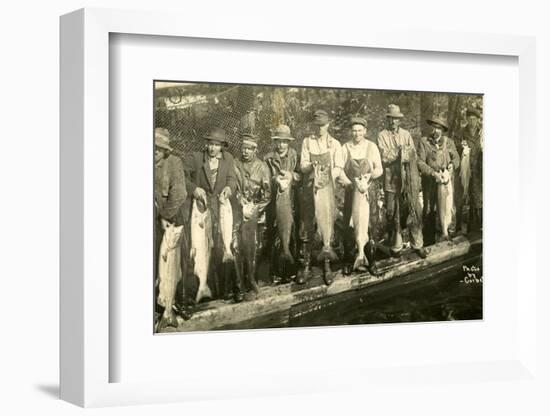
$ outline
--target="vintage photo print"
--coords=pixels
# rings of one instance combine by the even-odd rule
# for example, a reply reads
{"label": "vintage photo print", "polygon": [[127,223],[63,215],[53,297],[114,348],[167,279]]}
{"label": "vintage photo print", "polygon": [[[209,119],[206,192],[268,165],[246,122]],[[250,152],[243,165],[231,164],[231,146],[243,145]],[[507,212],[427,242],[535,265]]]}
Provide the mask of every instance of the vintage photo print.
{"label": "vintage photo print", "polygon": [[154,80],[154,198],[154,294],[154,333],[175,332],[482,319],[483,95],[477,94],[190,82]]}

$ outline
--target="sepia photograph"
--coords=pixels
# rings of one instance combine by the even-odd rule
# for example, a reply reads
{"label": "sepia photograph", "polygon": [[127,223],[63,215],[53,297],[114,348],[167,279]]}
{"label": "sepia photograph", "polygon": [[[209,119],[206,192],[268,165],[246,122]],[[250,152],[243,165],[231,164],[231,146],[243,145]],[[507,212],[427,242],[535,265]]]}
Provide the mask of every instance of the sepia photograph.
{"label": "sepia photograph", "polygon": [[226,330],[472,320],[483,320],[483,256],[483,94],[446,92],[382,90],[155,80],[153,84],[154,208],[154,273],[152,277],[155,333]]}

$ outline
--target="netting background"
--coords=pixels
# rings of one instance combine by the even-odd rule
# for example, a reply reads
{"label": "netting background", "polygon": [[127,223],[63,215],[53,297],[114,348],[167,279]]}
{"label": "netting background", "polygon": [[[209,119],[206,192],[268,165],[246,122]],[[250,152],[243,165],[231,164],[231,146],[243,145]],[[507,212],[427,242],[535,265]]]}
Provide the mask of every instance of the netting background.
{"label": "netting background", "polygon": [[[229,140],[228,149],[237,159],[240,155],[240,133],[254,133],[258,138],[258,156],[261,158],[272,149],[271,129],[281,123],[288,125],[295,140],[291,144],[299,153],[303,139],[313,133],[311,121],[314,110],[323,109],[328,112],[331,121],[329,133],[343,144],[351,138],[349,123],[350,116],[363,116],[367,121],[367,138],[376,143],[378,132],[385,128],[387,105],[397,104],[404,116],[400,125],[410,131],[415,142],[423,135],[429,134],[431,128],[426,124],[425,119],[437,115],[446,118],[450,128],[447,136],[451,137],[466,124],[466,109],[472,105],[482,110],[482,96],[461,94],[326,88],[281,87],[277,86],[164,82],[155,82],[155,126],[168,129],[175,154],[183,158],[191,152],[203,150],[205,146],[204,135],[213,127],[220,127],[225,130]],[[371,211],[370,234],[378,241],[382,240],[386,227],[385,211],[381,177],[369,189]],[[340,218],[343,206],[344,190],[337,186],[335,196]],[[341,218],[336,223],[336,233],[342,227]],[[408,236],[404,234],[404,240],[408,241]]]}
{"label": "netting background", "polygon": [[245,132],[257,134],[259,141],[258,155],[261,157],[271,149],[270,129],[281,123],[287,124],[296,140],[291,145],[299,151],[303,138],[312,133],[310,121],[314,110],[323,109],[328,112],[332,120],[329,131],[331,135],[343,143],[350,139],[348,124],[350,115],[361,115],[368,121],[367,137],[375,142],[379,131],[384,128],[387,105],[391,103],[399,105],[404,116],[402,126],[410,131],[416,141],[429,129],[424,119],[433,115],[439,115],[449,119],[450,135],[465,123],[465,108],[473,104],[481,108],[483,96],[446,93],[432,93],[346,89],[283,87],[276,86],[155,82],[155,127],[168,128],[175,154],[182,156],[189,152],[202,150],[205,144],[202,137],[213,126],[224,128],[229,138],[228,150],[236,157],[240,154],[239,134]]}

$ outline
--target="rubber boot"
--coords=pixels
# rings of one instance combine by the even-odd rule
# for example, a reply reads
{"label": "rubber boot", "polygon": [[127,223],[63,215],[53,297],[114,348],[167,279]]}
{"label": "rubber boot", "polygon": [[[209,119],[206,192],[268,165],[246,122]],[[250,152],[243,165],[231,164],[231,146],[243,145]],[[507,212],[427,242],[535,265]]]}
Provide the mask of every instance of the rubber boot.
{"label": "rubber boot", "polygon": [[344,237],[344,251],[342,273],[347,276],[351,275],[353,271],[353,266],[354,262],[353,255],[354,241],[353,243],[354,237],[353,230],[350,226],[345,230]]}
{"label": "rubber boot", "polygon": [[325,260],[324,258],[323,275],[323,279],[326,285],[328,286],[332,284],[333,280],[333,276],[330,264],[330,261],[327,257]]}
{"label": "rubber boot", "polygon": [[224,271],[226,286],[226,300],[230,300],[232,299],[237,303],[241,302],[245,298],[242,289],[242,282],[238,267],[236,266],[236,262],[232,261],[224,263]]}
{"label": "rubber boot", "polygon": [[379,272],[377,268],[375,259],[376,247],[375,243],[373,240],[369,240],[369,241],[365,247],[365,254],[369,264],[368,265],[368,269],[369,273],[373,276],[379,276]]}
{"label": "rubber boot", "polygon": [[222,298],[227,301],[230,301],[233,297],[232,288],[233,274],[232,276],[233,268],[233,262],[227,262],[222,264],[222,271],[221,275],[222,277],[221,282]]}
{"label": "rubber boot", "polygon": [[303,251],[304,260],[303,269],[299,270],[296,276],[296,283],[300,285],[305,284],[309,280],[311,272],[311,248],[309,243],[304,242]]}

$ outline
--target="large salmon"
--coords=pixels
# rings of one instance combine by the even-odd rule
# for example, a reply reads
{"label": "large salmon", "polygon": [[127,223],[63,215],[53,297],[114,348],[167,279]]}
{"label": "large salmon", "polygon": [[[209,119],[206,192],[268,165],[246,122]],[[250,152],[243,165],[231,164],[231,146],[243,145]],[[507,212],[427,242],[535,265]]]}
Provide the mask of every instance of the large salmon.
{"label": "large salmon", "polygon": [[334,224],[336,212],[335,202],[334,187],[331,175],[331,168],[329,164],[321,163],[314,164],[314,197],[315,217],[317,225],[317,229],[321,237],[323,245],[322,251],[319,255],[319,260],[323,260],[328,259],[333,261],[338,259],[331,246],[334,229]]}
{"label": "large salmon", "polygon": [[350,226],[354,229],[354,232],[358,253],[353,266],[353,270],[359,270],[367,264],[366,260],[364,250],[366,244],[369,238],[368,233],[370,210],[368,195],[368,181],[369,175],[362,175],[359,177],[354,179],[354,190],[350,222]]}
{"label": "large salmon", "polygon": [[203,298],[212,298],[211,291],[207,283],[207,279],[209,268],[210,256],[210,252],[212,245],[212,227],[210,213],[206,206],[194,198],[193,203],[191,217],[191,258],[194,262],[194,274],[199,281],[199,285],[196,296],[195,302],[197,303]]}
{"label": "large salmon", "polygon": [[258,288],[256,280],[256,261],[257,235],[258,213],[254,203],[248,202],[242,205],[243,217],[240,231],[241,237],[242,251],[241,249],[243,263],[245,268],[244,275],[252,289],[256,292],[258,292]]}
{"label": "large salmon", "polygon": [[221,231],[224,250],[223,257],[223,262],[229,262],[234,260],[234,256],[231,249],[231,245],[233,229],[233,213],[230,201],[228,198],[221,198],[219,206],[220,226]]}
{"label": "large salmon", "polygon": [[470,146],[464,146],[461,159],[460,166],[460,174],[459,172],[460,179],[460,183],[463,189],[463,194],[464,202],[467,203],[469,196],[469,185],[471,176],[470,155]]}
{"label": "large salmon", "polygon": [[449,240],[448,229],[452,219],[453,203],[453,186],[450,173],[446,169],[442,171],[441,182],[437,184],[437,193],[438,203],[437,207],[442,233],[442,238],[445,240]]}
{"label": "large salmon", "polygon": [[179,281],[182,277],[181,268],[181,261],[180,240],[183,230],[183,226],[178,226],[168,223],[165,228],[159,252],[159,262],[158,266],[159,280],[159,287],[158,304],[165,308],[161,320],[161,326],[168,325],[177,326],[177,321],[173,310],[176,288]]}
{"label": "large salmon", "polygon": [[282,259],[294,265],[294,259],[290,251],[290,241],[293,224],[292,201],[292,174],[289,172],[283,174],[279,174],[276,179],[278,187],[275,203],[277,228],[282,250]]}

